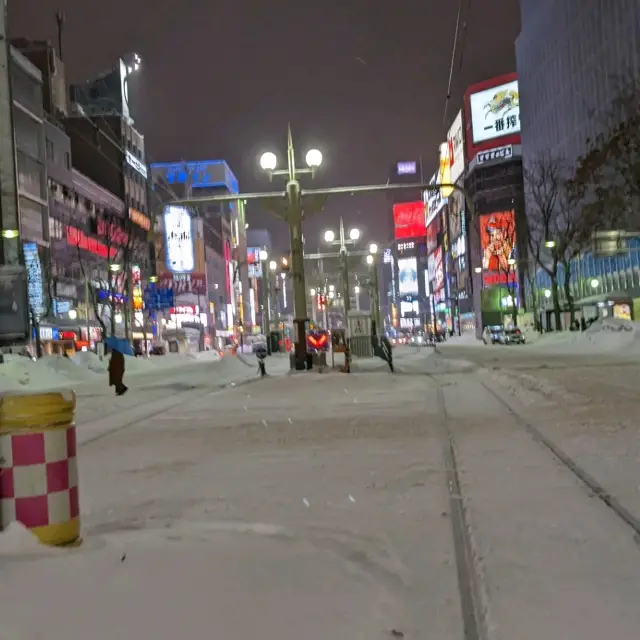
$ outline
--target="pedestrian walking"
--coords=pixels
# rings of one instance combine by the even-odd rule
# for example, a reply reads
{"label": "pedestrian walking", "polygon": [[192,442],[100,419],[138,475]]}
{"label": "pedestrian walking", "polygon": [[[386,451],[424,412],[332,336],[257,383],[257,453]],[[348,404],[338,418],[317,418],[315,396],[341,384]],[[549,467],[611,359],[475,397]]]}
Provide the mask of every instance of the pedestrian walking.
{"label": "pedestrian walking", "polygon": [[115,387],[115,393],[119,396],[123,395],[127,392],[128,388],[123,382],[123,378],[125,371],[125,355],[133,356],[134,352],[130,344],[126,339],[111,336],[105,339],[105,346],[111,349],[111,356],[108,367],[109,379],[109,386]]}
{"label": "pedestrian walking", "polygon": [[120,396],[125,394],[128,388],[123,382],[123,378],[125,371],[125,361],[124,356],[120,351],[112,350],[112,352],[108,367],[109,379],[109,387],[114,386],[116,395]]}
{"label": "pedestrian walking", "polygon": [[381,346],[384,358],[387,362],[391,373],[395,372],[394,371],[393,359],[392,350],[392,346],[387,336],[383,335],[381,339]]}
{"label": "pedestrian walking", "polygon": [[255,352],[258,359],[258,372],[260,373],[261,377],[265,377],[267,374],[266,369],[266,365],[265,360],[267,356],[267,351],[266,344],[264,345],[261,344],[256,347]]}

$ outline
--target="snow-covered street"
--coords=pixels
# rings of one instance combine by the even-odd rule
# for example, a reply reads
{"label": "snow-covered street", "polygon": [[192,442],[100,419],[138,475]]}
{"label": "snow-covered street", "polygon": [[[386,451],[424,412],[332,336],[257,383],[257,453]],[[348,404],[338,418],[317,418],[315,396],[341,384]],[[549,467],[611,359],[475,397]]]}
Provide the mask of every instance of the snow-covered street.
{"label": "snow-covered street", "polygon": [[[271,377],[258,381],[254,367],[230,358],[221,363],[200,363],[148,379],[131,376],[130,393],[116,401],[108,387],[79,391],[78,429],[83,546],[65,551],[37,548],[15,527],[0,536],[0,637],[15,638],[230,638],[404,638],[526,640],[578,638],[585,640],[629,640],[640,627],[640,546],[635,517],[640,516],[640,458],[636,396],[640,360],[622,352],[561,355],[533,347],[492,348],[453,340],[437,349],[400,347],[394,353],[397,374],[391,375],[382,361],[359,362],[351,375],[313,371],[287,375],[287,359],[268,359]],[[548,447],[559,446],[564,463]],[[580,475],[601,489],[587,488]]]}

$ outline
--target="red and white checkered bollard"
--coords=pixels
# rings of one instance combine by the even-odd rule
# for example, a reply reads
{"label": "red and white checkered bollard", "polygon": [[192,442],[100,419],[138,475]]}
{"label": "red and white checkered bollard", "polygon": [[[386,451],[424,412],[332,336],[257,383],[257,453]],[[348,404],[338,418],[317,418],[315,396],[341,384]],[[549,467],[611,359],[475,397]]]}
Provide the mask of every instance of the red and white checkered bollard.
{"label": "red and white checkered bollard", "polygon": [[16,520],[28,528],[43,544],[62,545],[77,542],[80,537],[77,460],[76,456],[75,399],[73,392],[52,392],[43,394],[3,394],[0,398],[0,531]]}

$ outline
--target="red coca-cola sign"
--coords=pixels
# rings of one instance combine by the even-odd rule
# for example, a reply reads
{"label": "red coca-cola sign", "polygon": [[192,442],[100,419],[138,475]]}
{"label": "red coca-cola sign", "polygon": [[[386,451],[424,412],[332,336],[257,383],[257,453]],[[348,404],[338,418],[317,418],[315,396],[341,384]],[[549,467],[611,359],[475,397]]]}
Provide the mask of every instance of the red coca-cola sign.
{"label": "red coca-cola sign", "polygon": [[417,238],[424,237],[426,233],[425,220],[425,204],[421,201],[414,201],[416,202],[398,203],[393,206],[394,225],[395,233],[395,239]]}
{"label": "red coca-cola sign", "polygon": [[159,275],[158,287],[164,289],[172,288],[175,296],[184,294],[207,295],[206,278],[205,274],[199,273],[186,273],[182,274],[166,272]]}

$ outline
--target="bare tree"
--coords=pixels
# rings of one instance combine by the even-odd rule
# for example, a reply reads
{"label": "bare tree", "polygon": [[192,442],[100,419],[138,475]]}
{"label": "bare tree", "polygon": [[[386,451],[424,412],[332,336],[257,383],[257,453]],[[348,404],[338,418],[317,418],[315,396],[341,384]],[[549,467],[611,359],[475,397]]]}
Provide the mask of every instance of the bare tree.
{"label": "bare tree", "polygon": [[525,172],[525,188],[527,208],[527,242],[535,266],[540,268],[550,277],[555,329],[561,331],[560,285],[563,288],[573,323],[575,313],[574,302],[571,288],[572,262],[587,247],[591,237],[592,217],[580,204],[571,186],[568,172],[561,161],[546,153],[534,162]]}
{"label": "bare tree", "polygon": [[570,184],[574,198],[579,200],[593,222],[595,231],[623,229],[636,231],[640,229],[640,217],[637,212],[640,199],[640,78],[632,73],[615,79],[615,95],[608,110],[604,114],[600,133],[593,139],[587,141],[588,151],[579,159],[575,175]]}

